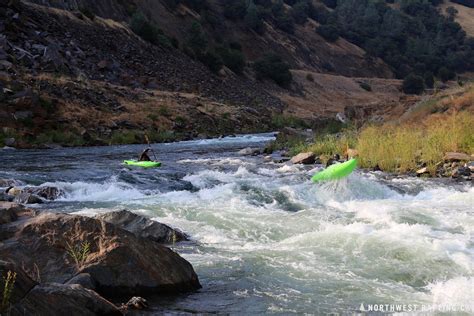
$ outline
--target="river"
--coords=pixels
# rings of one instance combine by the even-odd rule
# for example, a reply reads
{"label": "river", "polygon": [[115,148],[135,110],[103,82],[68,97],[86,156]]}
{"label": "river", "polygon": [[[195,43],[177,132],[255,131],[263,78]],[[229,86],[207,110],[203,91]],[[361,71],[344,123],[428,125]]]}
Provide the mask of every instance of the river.
{"label": "river", "polygon": [[311,314],[334,313],[348,314],[375,307],[371,304],[412,304],[418,306],[454,306],[458,308],[473,308],[474,296],[474,189],[470,183],[458,184],[448,181],[398,177],[392,177],[379,173],[357,171],[345,180],[315,185],[309,179],[322,166],[307,166],[264,162],[262,156],[240,156],[237,151],[246,147],[262,147],[273,138],[273,134],[258,134],[216,139],[153,145],[163,166],[158,169],[130,169],[119,164],[122,160],[136,157],[143,146],[136,145],[40,150],[1,150],[0,178],[12,178],[22,180],[32,185],[52,185],[64,189],[68,193],[59,200],[41,205],[44,209],[89,215],[126,208],[183,230],[192,237],[192,241],[174,245],[173,249],[193,264],[203,286],[198,292],[173,298],[162,299],[159,311],[246,314],[276,313],[281,314],[307,313]]}

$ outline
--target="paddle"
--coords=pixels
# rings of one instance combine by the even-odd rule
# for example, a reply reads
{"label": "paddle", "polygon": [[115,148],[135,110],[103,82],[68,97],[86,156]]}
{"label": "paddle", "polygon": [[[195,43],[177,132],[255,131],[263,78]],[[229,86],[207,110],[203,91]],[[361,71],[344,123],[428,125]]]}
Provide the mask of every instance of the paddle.
{"label": "paddle", "polygon": [[145,135],[145,139],[148,145],[148,146],[152,152],[154,156],[155,161],[157,161],[157,158],[155,153],[150,144],[150,142],[148,137],[145,133],[144,137]]}

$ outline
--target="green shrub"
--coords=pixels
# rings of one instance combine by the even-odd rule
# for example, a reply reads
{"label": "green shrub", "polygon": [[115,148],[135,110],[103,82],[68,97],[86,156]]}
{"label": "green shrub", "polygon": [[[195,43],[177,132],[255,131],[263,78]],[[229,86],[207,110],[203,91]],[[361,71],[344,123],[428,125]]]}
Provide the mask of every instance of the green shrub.
{"label": "green shrub", "polygon": [[85,16],[91,20],[94,20],[95,18],[95,14],[89,9],[85,7],[83,7],[78,10]]}
{"label": "green shrub", "polygon": [[438,77],[439,77],[441,81],[446,82],[455,78],[455,73],[451,70],[446,67],[441,67],[438,72]]}
{"label": "green shrub", "polygon": [[269,54],[258,60],[254,63],[253,67],[259,80],[264,79],[270,79],[279,85],[285,87],[289,85],[292,81],[292,77],[289,66],[282,58],[277,55]]}
{"label": "green shrub", "polygon": [[365,82],[361,82],[359,85],[361,88],[369,92],[373,90],[372,89],[371,86],[367,83]]}
{"label": "green shrub", "polygon": [[314,82],[314,78],[312,74],[310,73],[309,72],[306,76],[306,79],[311,82]]}
{"label": "green shrub", "polygon": [[158,44],[158,38],[159,32],[158,28],[149,22],[147,20],[144,15],[140,12],[136,12],[132,17],[130,24],[130,27],[134,33],[135,33],[139,36],[144,40],[153,44]]}
{"label": "green shrub", "polygon": [[199,60],[207,66],[211,71],[216,73],[217,72],[222,68],[223,63],[221,58],[216,53],[211,51],[208,51],[201,56],[200,55]]}
{"label": "green shrub", "polygon": [[238,74],[240,74],[243,72],[245,65],[245,57],[243,53],[239,50],[223,47],[218,47],[216,50],[217,54],[219,55],[223,62],[225,66],[226,66],[233,71]]}
{"label": "green shrub", "polygon": [[424,90],[424,82],[423,78],[419,76],[414,74],[409,74],[403,81],[402,88],[403,92],[407,93],[408,94],[419,94],[423,92]]}
{"label": "green shrub", "polygon": [[17,273],[16,275],[16,272],[8,271],[6,275],[7,276],[2,276],[2,287],[0,287],[1,292],[2,292],[0,304],[0,315],[3,315],[4,312],[6,316],[10,314],[10,309],[11,301],[10,303],[11,296],[15,285]]}
{"label": "green shrub", "polygon": [[324,38],[330,42],[332,42],[336,41],[339,37],[339,32],[337,26],[330,24],[326,25],[321,25],[317,27],[316,32]]}

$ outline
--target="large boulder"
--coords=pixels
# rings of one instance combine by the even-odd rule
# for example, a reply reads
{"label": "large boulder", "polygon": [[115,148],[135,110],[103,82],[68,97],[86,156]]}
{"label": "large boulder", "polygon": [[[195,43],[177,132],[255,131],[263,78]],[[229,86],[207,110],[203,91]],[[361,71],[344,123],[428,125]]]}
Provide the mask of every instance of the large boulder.
{"label": "large boulder", "polygon": [[22,192],[14,197],[14,202],[22,204],[38,204],[43,203],[43,200],[37,196],[26,192]]}
{"label": "large boulder", "polygon": [[[123,294],[128,295],[164,293],[169,294],[195,290],[201,287],[197,276],[190,263],[168,248],[150,240],[138,237],[133,234],[105,221],[88,217],[63,214],[44,213],[32,218],[7,242],[0,244],[0,257],[23,262],[28,266],[36,265],[41,273],[41,281],[63,283],[79,273],[88,273],[94,281],[99,293],[111,296]],[[70,253],[83,249],[90,247],[83,260],[75,261]]]}
{"label": "large boulder", "polygon": [[18,212],[24,209],[24,207],[16,203],[12,202],[0,202],[0,224],[4,224],[9,223],[16,220],[18,216],[17,212]]}
{"label": "large boulder", "polygon": [[23,189],[23,192],[29,193],[40,197],[47,200],[54,200],[64,195],[66,193],[60,189],[56,187],[45,186],[41,186],[39,187],[27,187]]}
{"label": "large boulder", "polygon": [[63,284],[51,283],[49,284],[43,284],[35,286],[23,299],[12,307],[11,315],[46,315],[51,316],[76,315],[80,316],[99,315],[124,315],[116,306],[93,291],[85,288],[77,284]]}
{"label": "large boulder", "polygon": [[310,152],[306,152],[308,153],[301,153],[295,156],[291,159],[291,162],[294,164],[314,164],[315,162],[316,157],[314,153]]}
{"label": "large boulder", "polygon": [[146,238],[161,243],[170,243],[188,240],[187,236],[185,234],[166,225],[149,219],[143,216],[138,215],[126,210],[122,210],[120,211],[107,213],[96,216],[96,218],[106,221],[124,229],[136,235],[136,236]]}

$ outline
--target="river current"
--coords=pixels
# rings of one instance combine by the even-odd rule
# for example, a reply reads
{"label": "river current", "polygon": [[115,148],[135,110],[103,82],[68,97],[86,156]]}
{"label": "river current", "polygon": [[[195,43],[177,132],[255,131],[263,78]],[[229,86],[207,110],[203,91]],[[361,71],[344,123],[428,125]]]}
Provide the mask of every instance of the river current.
{"label": "river current", "polygon": [[193,265],[203,286],[198,292],[174,298],[161,299],[158,311],[177,312],[225,313],[251,315],[267,313],[286,314],[350,314],[405,304],[418,312],[432,308],[429,314],[441,311],[467,315],[474,312],[474,188],[470,183],[458,184],[448,181],[398,177],[390,177],[384,174],[357,171],[344,180],[319,184],[312,184],[309,177],[323,167],[265,162],[262,156],[240,156],[237,151],[246,147],[262,147],[273,138],[273,134],[257,134],[217,139],[153,145],[163,167],[149,170],[125,168],[120,162],[137,156],[143,147],[138,145],[40,150],[0,150],[0,178],[20,179],[31,185],[50,185],[62,188],[67,194],[59,200],[38,206],[55,211],[91,215],[113,210],[128,209],[180,229],[191,236],[192,240],[172,247]]}

